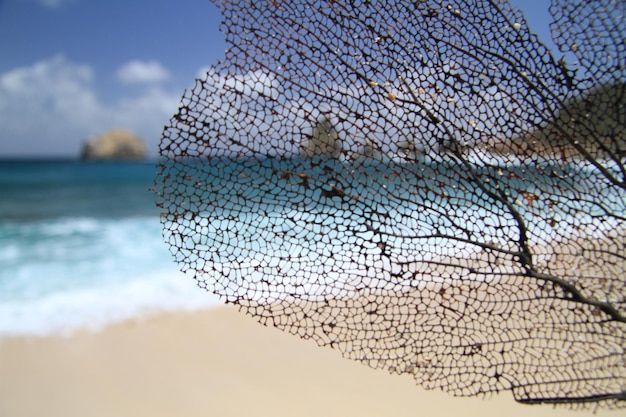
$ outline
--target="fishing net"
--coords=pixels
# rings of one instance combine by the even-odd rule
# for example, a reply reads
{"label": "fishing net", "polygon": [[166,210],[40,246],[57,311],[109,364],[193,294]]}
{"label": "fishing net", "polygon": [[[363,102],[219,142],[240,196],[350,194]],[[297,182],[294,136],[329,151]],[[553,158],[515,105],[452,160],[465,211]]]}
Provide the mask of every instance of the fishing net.
{"label": "fishing net", "polygon": [[165,239],[175,260],[204,287],[263,323],[340,351],[343,356],[392,373],[411,375],[420,386],[466,396],[510,390],[517,401],[624,407],[626,396],[625,321],[626,219],[626,184],[625,97],[626,49],[623,1],[552,1],[552,31],[562,57],[556,57],[530,32],[523,15],[504,1],[355,1],[214,1],[225,18],[221,28],[229,45],[225,59],[212,67],[183,97],[179,110],[164,130],[160,147],[161,159],[156,185]]}

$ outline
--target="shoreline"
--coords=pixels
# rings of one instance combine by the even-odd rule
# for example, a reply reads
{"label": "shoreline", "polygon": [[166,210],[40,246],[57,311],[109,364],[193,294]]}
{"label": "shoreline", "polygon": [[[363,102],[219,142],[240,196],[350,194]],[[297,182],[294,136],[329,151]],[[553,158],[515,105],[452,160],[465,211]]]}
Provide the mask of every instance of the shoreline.
{"label": "shoreline", "polygon": [[[176,416],[185,417],[213,415],[218,416],[426,416],[431,415],[498,416],[505,412],[511,417],[527,415],[529,411],[538,416],[592,415],[593,411],[573,411],[548,405],[530,406],[516,403],[508,392],[485,399],[470,397],[454,397],[440,391],[426,391],[415,385],[411,378],[392,375],[343,358],[340,353],[275,329],[261,325],[232,306],[219,306],[200,310],[161,313],[111,324],[99,330],[82,329],[67,335],[31,336],[0,336],[0,413],[3,417],[54,416]],[[618,411],[599,410],[596,415],[617,415]]]}

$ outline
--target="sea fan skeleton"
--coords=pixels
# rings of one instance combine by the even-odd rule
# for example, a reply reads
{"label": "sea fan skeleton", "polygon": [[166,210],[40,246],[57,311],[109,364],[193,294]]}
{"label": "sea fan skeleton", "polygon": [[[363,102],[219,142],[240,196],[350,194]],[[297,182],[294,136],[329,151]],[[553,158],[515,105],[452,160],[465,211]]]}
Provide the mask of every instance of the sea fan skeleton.
{"label": "sea fan skeleton", "polygon": [[625,104],[626,44],[623,0],[552,1],[552,34],[564,57],[553,55],[529,29],[523,15],[503,0],[348,1],[344,0],[215,1],[224,16],[222,29],[230,46],[223,61],[215,65],[183,97],[179,111],[165,128],[159,150],[162,157],[156,185],[165,239],[176,261],[203,286],[261,322],[340,351],[343,356],[392,373],[411,375],[420,386],[466,396],[510,390],[518,402],[625,407],[626,391],[625,318],[626,284],[626,175]]}

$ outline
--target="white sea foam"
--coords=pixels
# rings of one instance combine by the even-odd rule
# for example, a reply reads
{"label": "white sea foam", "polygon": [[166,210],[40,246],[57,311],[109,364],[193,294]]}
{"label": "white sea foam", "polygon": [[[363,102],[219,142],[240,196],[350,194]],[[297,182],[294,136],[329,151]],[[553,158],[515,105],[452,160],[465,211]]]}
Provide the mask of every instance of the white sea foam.
{"label": "white sea foam", "polygon": [[55,332],[68,332],[83,328],[96,330],[110,323],[156,312],[204,308],[214,305],[219,301],[196,286],[193,280],[176,271],[161,274],[131,279],[124,283],[88,288],[78,288],[66,291],[58,291],[25,301],[4,302],[0,306],[0,333],[16,335],[30,334],[43,335]]}
{"label": "white sea foam", "polygon": [[179,272],[161,238],[161,229],[157,219],[150,218],[99,219],[78,218],[51,220],[38,223],[8,224],[0,225],[0,258],[4,267],[0,270],[0,334],[45,334],[61,331],[70,331],[80,328],[97,328],[113,322],[152,312],[206,307],[218,303],[216,297],[197,287],[194,280]]}

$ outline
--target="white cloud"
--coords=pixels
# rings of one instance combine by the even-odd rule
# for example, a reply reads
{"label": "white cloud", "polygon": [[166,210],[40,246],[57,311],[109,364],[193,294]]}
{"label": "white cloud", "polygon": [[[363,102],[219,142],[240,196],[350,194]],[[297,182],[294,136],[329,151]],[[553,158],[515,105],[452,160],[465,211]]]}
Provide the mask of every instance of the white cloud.
{"label": "white cloud", "polygon": [[202,79],[206,78],[207,73],[208,73],[215,70],[213,68],[212,66],[204,66],[199,69],[196,74],[196,78]]}
{"label": "white cloud", "polygon": [[117,74],[119,80],[125,83],[154,83],[164,81],[169,78],[169,73],[161,64],[156,61],[143,61],[133,60],[120,67]]}
{"label": "white cloud", "polygon": [[139,94],[124,97],[112,103],[104,103],[95,92],[95,79],[93,71],[89,66],[73,63],[60,55],[26,67],[18,68],[0,75],[0,155],[6,156],[29,155],[78,155],[84,139],[113,127],[120,127],[130,129],[146,140],[153,154],[156,150],[163,126],[175,112],[179,104],[181,91],[168,91],[156,86],[143,89]]}

